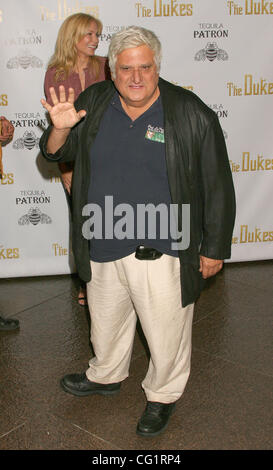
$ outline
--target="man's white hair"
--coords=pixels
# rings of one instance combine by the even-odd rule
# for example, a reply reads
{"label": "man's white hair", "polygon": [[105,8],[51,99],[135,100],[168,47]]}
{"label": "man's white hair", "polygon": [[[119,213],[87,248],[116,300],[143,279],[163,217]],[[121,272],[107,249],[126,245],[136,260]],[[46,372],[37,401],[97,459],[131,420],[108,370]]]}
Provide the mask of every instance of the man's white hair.
{"label": "man's white hair", "polygon": [[124,51],[126,49],[147,45],[154,53],[154,58],[158,73],[159,73],[161,64],[161,59],[162,55],[161,44],[155,33],[147,29],[141,27],[135,26],[129,26],[113,35],[110,43],[108,55],[109,65],[112,77],[114,80],[116,77],[116,72],[115,67],[116,65],[117,55]]}

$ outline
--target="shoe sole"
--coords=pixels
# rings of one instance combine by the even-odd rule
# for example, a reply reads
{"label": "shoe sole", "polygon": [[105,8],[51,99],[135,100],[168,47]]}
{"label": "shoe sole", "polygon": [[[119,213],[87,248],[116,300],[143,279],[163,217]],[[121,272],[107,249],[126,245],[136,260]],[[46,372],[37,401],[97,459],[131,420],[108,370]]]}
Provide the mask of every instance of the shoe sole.
{"label": "shoe sole", "polygon": [[163,427],[158,431],[152,433],[150,432],[140,431],[137,427],[136,434],[137,434],[143,437],[154,437],[159,435],[165,431],[168,425],[170,418],[172,415],[175,409],[175,406],[174,406],[170,413],[170,414],[167,421]]}
{"label": "shoe sole", "polygon": [[0,331],[7,332],[13,332],[20,329],[20,325],[12,327],[8,326],[10,327],[0,327]]}
{"label": "shoe sole", "polygon": [[81,391],[76,391],[67,387],[67,386],[61,379],[60,383],[62,387],[66,392],[71,394],[75,396],[79,396],[79,397],[91,395],[95,394],[106,395],[113,395],[119,393],[120,389],[114,390],[103,390]]}

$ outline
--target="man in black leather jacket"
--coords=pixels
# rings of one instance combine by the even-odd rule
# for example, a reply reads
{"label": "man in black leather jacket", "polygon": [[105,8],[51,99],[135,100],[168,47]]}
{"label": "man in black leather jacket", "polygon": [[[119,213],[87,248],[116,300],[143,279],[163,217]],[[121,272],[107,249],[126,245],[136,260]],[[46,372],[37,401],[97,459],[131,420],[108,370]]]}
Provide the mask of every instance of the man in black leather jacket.
{"label": "man in black leather jacket", "polygon": [[[86,89],[73,105],[74,97],[72,88],[66,98],[64,89],[60,87],[59,97],[51,90],[53,106],[42,100],[44,107],[49,111],[53,125],[47,129],[41,139],[40,146],[45,157],[51,161],[75,161],[72,190],[73,206],[73,250],[80,277],[87,282],[88,303],[91,317],[91,338],[95,354],[85,374],[69,374],[60,381],[64,390],[77,396],[99,393],[104,395],[117,393],[123,380],[128,376],[137,316],[140,320],[150,349],[151,357],[147,374],[142,384],[147,400],[147,406],[137,425],[137,433],[142,436],[156,436],[164,430],[175,407],[175,403],[182,395],[190,372],[191,332],[194,303],[198,297],[206,279],[220,271],[224,260],[230,257],[231,241],[235,215],[235,200],[233,184],[224,138],[216,114],[191,92],[175,86],[159,77],[161,45],[154,33],[143,28],[129,27],[113,36],[109,50],[109,62],[113,81],[102,82]],[[161,236],[157,220],[154,234],[140,237],[128,229],[128,217],[113,227],[113,219],[131,207],[134,216],[144,204],[176,208],[177,237],[182,234],[182,243],[173,244],[169,226],[167,235]],[[109,211],[109,199],[117,205]],[[94,226],[103,219],[106,226]],[[86,222],[92,211],[93,216]]]}

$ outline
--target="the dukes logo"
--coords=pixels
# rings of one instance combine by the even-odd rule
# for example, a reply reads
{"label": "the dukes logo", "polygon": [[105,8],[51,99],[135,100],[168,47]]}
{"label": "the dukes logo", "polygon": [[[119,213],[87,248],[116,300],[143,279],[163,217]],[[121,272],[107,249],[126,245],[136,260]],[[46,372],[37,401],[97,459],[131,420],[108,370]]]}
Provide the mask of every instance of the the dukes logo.
{"label": "the dukes logo", "polygon": [[[56,6],[55,10],[52,6],[44,5],[39,5],[41,13],[41,20],[43,21],[47,20],[50,21],[63,20],[67,17],[75,13],[82,12],[94,16],[98,18],[99,16],[99,6],[95,5],[87,5],[82,2],[78,0],[73,1],[65,0],[57,0]],[[48,4],[50,2],[44,2]]]}
{"label": "the dukes logo", "polygon": [[273,242],[273,230],[270,230],[271,227],[263,230],[259,227],[251,228],[246,224],[240,226],[240,231],[239,235],[235,235],[232,239],[232,243],[234,244],[255,243],[268,243]]}
{"label": "the dukes logo", "polygon": [[269,95],[273,94],[273,82],[269,82],[266,78],[260,78],[257,82],[254,78],[252,74],[246,74],[244,77],[244,81],[243,85],[239,85],[232,82],[227,83],[228,92],[229,96],[242,96],[263,95]]}
{"label": "the dukes logo", "polygon": [[19,248],[7,248],[2,245],[0,245],[0,260],[11,259],[16,259],[20,258]]}
{"label": "the dukes logo", "polygon": [[184,3],[177,0],[153,0],[152,9],[146,0],[145,4],[141,3],[140,1],[135,3],[137,13],[137,17],[170,17],[177,17],[192,16],[193,12],[193,5],[190,3]]}
{"label": "the dukes logo", "polygon": [[273,14],[273,2],[262,0],[245,0],[244,3],[232,1],[228,0],[227,3],[228,11],[230,15],[268,15]]}
{"label": "the dukes logo", "polygon": [[232,172],[235,173],[242,172],[246,172],[273,171],[273,158],[264,157],[263,155],[258,155],[253,157],[249,152],[243,152],[242,155],[241,161],[240,163],[230,160],[230,164]]}

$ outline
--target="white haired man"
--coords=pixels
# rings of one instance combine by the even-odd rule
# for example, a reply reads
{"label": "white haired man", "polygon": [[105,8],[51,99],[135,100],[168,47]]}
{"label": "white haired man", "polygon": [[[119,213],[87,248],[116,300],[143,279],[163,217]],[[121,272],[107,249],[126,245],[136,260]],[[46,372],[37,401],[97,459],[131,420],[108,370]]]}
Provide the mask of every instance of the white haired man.
{"label": "white haired man", "polygon": [[[87,282],[88,303],[91,317],[91,339],[95,355],[91,359],[86,373],[65,375],[61,382],[63,389],[77,396],[99,393],[104,395],[117,393],[123,380],[128,376],[136,323],[138,317],[149,346],[151,356],[147,373],[142,383],[147,400],[146,408],[137,425],[137,433],[142,436],[156,436],[165,429],[177,401],[182,395],[190,373],[191,335],[194,304],[200,293],[206,278],[214,275],[223,267],[223,260],[230,257],[231,241],[235,212],[234,189],[223,135],[216,115],[195,94],[173,85],[159,77],[161,54],[161,45],[155,34],[147,29],[133,26],[114,34],[109,49],[109,62],[112,80],[92,86],[80,95],[74,106],[73,89],[66,98],[64,90],[60,86],[60,101],[52,89],[52,107],[42,99],[42,104],[49,111],[53,124],[43,135],[40,144],[44,156],[51,161],[75,160],[73,188],[73,249],[80,276]],[[137,216],[142,207],[172,207],[177,207],[177,234],[188,232],[189,243],[173,243],[175,237],[167,230],[161,232],[158,218],[154,222],[154,231],[142,227]],[[128,207],[132,208],[130,217],[117,219]],[[86,217],[94,213],[89,222],[89,228],[93,236],[87,237]],[[189,206],[188,218],[183,215],[182,205]],[[98,220],[105,221],[104,225],[95,227]]]}

